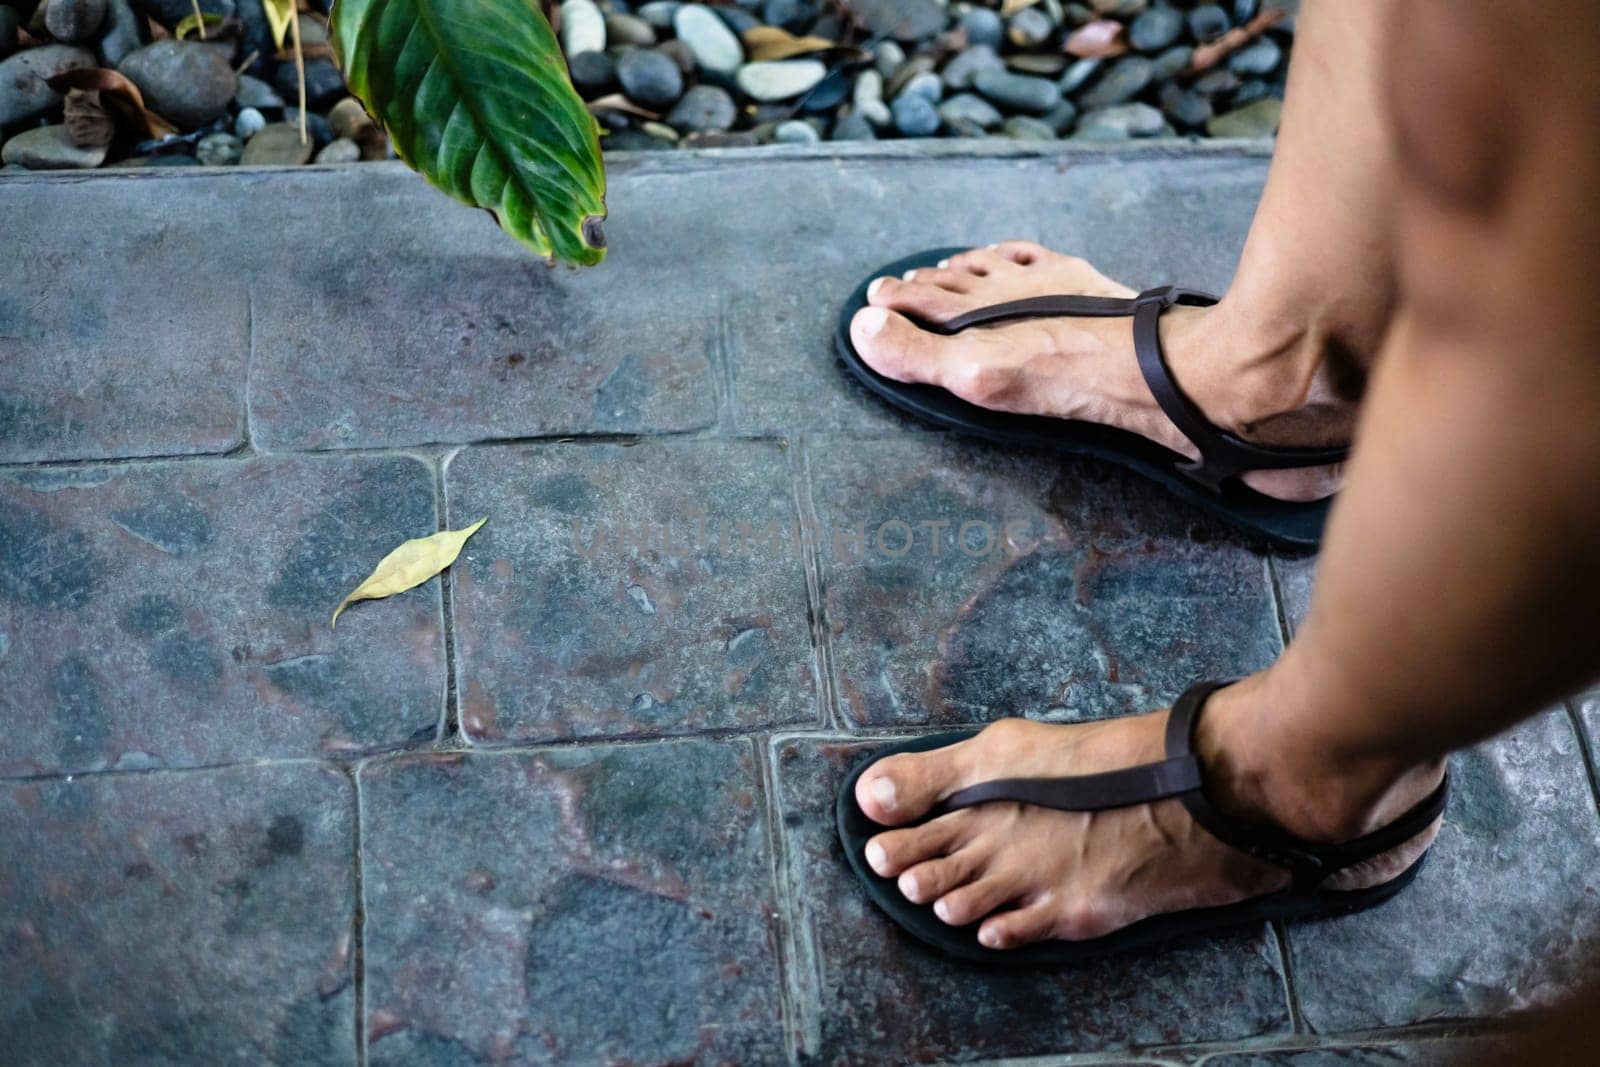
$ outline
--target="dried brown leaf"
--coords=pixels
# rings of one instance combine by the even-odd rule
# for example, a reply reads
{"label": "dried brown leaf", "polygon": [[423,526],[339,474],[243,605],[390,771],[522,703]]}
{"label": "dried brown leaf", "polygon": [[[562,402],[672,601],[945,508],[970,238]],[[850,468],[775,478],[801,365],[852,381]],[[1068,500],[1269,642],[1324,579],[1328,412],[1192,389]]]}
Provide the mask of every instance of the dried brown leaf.
{"label": "dried brown leaf", "polygon": [[1213,41],[1196,47],[1185,73],[1196,74],[1212,68],[1230,55],[1286,17],[1287,10],[1276,7],[1266,7],[1244,26],[1231,29]]}
{"label": "dried brown leaf", "polygon": [[75,89],[98,93],[98,104],[120,123],[126,124],[142,137],[159,138],[175,134],[178,130],[175,126],[146,107],[138,87],[127,77],[116,71],[104,68],[85,68],[62,72],[47,79],[47,84],[58,93],[66,94]]}
{"label": "dried brown leaf", "polygon": [[755,26],[744,33],[743,38],[751,61],[778,60],[825,51],[836,47],[837,42],[818,36],[798,37],[777,26]]}

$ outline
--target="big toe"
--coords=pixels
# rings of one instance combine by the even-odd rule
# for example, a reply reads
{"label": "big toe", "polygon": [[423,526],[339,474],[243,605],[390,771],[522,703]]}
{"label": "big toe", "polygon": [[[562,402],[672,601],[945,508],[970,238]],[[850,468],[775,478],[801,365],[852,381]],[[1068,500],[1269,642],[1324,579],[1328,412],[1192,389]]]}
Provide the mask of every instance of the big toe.
{"label": "big toe", "polygon": [[851,339],[862,360],[879,373],[896,381],[937,385],[947,356],[947,339],[919,328],[903,315],[883,307],[870,306],[859,310],[851,320]]}
{"label": "big toe", "polygon": [[869,818],[882,825],[901,825],[921,819],[939,800],[959,787],[960,744],[927,752],[897,754],[883,758],[867,769],[857,781],[855,792],[858,805]]}

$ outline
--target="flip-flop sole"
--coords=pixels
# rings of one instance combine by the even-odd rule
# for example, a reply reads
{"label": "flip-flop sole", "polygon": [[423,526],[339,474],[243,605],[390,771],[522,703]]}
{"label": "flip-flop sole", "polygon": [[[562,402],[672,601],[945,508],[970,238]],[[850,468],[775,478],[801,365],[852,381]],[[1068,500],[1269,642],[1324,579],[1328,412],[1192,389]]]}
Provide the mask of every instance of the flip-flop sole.
{"label": "flip-flop sole", "polygon": [[872,273],[857,286],[843,306],[836,330],[836,349],[846,368],[869,390],[895,408],[936,426],[1000,444],[1052,450],[1115,462],[1157,482],[1181,498],[1241,528],[1283,546],[1312,549],[1319,544],[1330,502],[1290,503],[1262,495],[1234,482],[1219,493],[1206,489],[1174,468],[1184,458],[1134,433],[1086,422],[997,412],[971,405],[945,390],[933,386],[896,382],[877,373],[857,355],[849,335],[850,320],[867,304],[867,290],[872,281],[883,276],[898,277],[908,270],[934,266],[941,260],[968,250],[960,246],[926,250],[893,262]]}
{"label": "flip-flop sole", "polygon": [[1290,921],[1337,917],[1382,904],[1410,884],[1427,860],[1427,852],[1397,877],[1377,886],[1357,891],[1323,891],[1313,896],[1292,896],[1285,891],[1228,905],[1154,916],[1097,939],[1074,942],[1046,941],[1008,950],[989,949],[977,940],[978,923],[956,928],[940,921],[929,905],[916,905],[900,894],[895,880],[878,876],[865,862],[864,849],[870,838],[887,829],[863,814],[855,800],[855,784],[867,768],[888,755],[939,748],[975,736],[976,730],[922,737],[875,751],[860,763],[841,786],[836,801],[837,828],[845,857],[873,903],[909,935],[940,952],[968,962],[997,967],[1048,967],[1074,964],[1114,954],[1158,946],[1219,931],[1278,920]]}

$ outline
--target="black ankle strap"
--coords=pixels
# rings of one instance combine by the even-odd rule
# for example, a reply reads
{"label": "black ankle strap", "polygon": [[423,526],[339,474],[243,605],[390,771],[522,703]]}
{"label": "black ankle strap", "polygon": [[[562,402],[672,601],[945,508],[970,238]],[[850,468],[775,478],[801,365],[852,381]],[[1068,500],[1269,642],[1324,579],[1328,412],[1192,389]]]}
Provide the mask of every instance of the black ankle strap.
{"label": "black ankle strap", "polygon": [[1216,296],[1197,290],[1168,286],[1147,290],[1133,298],[1074,295],[1053,295],[1028,298],[975,309],[940,324],[922,323],[930,331],[950,335],[975,326],[1036,317],[1132,317],[1135,350],[1142,375],[1161,409],[1200,453],[1199,460],[1179,462],[1177,470],[1215,491],[1230,477],[1252,470],[1299,468],[1335,464],[1347,458],[1348,448],[1296,448],[1256,445],[1215,426],[1177,385],[1166,362],[1159,335],[1160,314],[1174,305],[1209,306],[1219,302]]}
{"label": "black ankle strap", "polygon": [[1331,844],[1304,841],[1270,824],[1249,822],[1216,809],[1206,797],[1204,770],[1192,748],[1194,727],[1209,695],[1232,682],[1201,682],[1191,687],[1174,703],[1165,732],[1165,760],[1097,774],[1051,778],[1014,778],[984,782],[956,792],[935,808],[934,815],[991,802],[1015,802],[1069,811],[1093,811],[1134,806],[1177,797],[1196,822],[1229,846],[1290,871],[1295,892],[1312,892],[1332,873],[1375,857],[1420,834],[1443,812],[1448,791],[1448,774],[1432,794],[1385,827],[1347,842]]}

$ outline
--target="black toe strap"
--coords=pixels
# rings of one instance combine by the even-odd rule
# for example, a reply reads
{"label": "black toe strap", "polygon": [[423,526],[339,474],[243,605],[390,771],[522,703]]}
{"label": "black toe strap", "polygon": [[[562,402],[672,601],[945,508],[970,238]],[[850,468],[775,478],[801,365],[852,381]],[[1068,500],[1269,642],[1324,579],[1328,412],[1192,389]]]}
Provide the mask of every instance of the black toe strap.
{"label": "black toe strap", "polygon": [[1216,296],[1197,290],[1167,286],[1147,290],[1133,298],[1075,295],[1049,295],[1018,300],[975,309],[940,324],[923,323],[931,331],[951,335],[972,327],[1019,319],[1045,317],[1132,317],[1135,349],[1141,372],[1157,403],[1200,454],[1199,460],[1179,463],[1176,469],[1215,491],[1229,478],[1251,470],[1302,468],[1340,463],[1348,456],[1347,448],[1293,448],[1256,445],[1213,425],[1176,383],[1166,362],[1159,335],[1159,316],[1172,305],[1207,306],[1219,302]]}
{"label": "black toe strap", "polygon": [[1232,682],[1203,682],[1190,687],[1172,706],[1165,733],[1166,759],[1114,771],[1078,776],[1002,779],[981,783],[954,793],[935,809],[934,815],[991,802],[1015,802],[1068,811],[1098,811],[1178,798],[1198,824],[1223,842],[1250,855],[1290,870],[1293,890],[1311,892],[1331,874],[1381,854],[1423,833],[1443,811],[1448,791],[1448,775],[1430,795],[1388,825],[1351,841],[1333,844],[1304,841],[1270,824],[1250,822],[1218,810],[1207,798],[1203,770],[1192,746],[1195,725],[1209,695]]}

